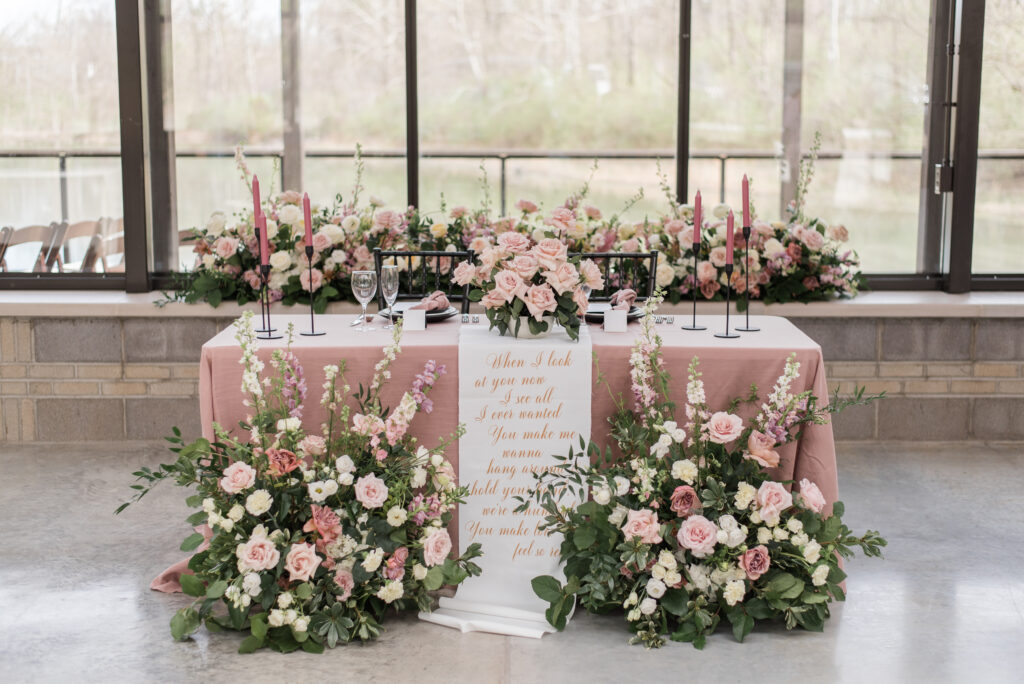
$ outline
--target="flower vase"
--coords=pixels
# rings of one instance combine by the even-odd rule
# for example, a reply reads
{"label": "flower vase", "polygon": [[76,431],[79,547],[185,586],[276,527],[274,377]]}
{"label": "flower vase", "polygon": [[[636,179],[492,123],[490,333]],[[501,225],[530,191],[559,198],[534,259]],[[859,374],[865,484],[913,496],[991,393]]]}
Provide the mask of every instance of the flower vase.
{"label": "flower vase", "polygon": [[547,323],[547,330],[536,334],[532,332],[529,326],[529,316],[522,316],[518,334],[517,336],[513,328],[508,329],[508,334],[519,339],[540,339],[548,336],[552,330],[555,324],[554,316],[547,315],[543,317],[543,322]]}

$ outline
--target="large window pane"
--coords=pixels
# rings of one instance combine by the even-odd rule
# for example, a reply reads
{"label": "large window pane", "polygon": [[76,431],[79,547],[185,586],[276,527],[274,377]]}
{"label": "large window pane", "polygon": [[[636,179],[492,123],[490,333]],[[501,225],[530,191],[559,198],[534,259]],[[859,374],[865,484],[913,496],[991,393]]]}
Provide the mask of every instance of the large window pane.
{"label": "large window pane", "polygon": [[1024,146],[1024,129],[1021,125],[1021,113],[1024,109],[1024,55],[1020,48],[1020,27],[1024,19],[1024,3],[1020,0],[987,0],[985,11],[981,103],[979,130],[979,153],[972,267],[977,273],[1024,273]]}
{"label": "large window pane", "polygon": [[[16,229],[3,264],[8,272],[33,271],[42,243],[38,237],[49,238],[51,223],[65,222],[73,226],[60,247],[60,263],[52,265],[54,270],[79,271],[82,257],[95,236],[98,249],[103,247],[110,232],[120,230],[115,220],[122,215],[121,189],[119,111],[114,3],[97,0],[40,0],[30,3],[0,0],[0,77],[5,87],[0,102],[0,225]],[[35,225],[45,228],[23,230]]]}

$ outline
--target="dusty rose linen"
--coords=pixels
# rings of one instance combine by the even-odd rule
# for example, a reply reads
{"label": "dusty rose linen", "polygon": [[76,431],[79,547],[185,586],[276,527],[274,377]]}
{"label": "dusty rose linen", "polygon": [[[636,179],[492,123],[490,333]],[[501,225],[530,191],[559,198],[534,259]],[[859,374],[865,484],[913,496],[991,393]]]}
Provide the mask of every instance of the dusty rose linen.
{"label": "dusty rose linen", "polygon": [[[710,406],[724,409],[733,396],[746,395],[752,383],[757,385],[763,399],[782,370],[787,356],[794,351],[802,367],[793,388],[794,393],[810,389],[824,402],[828,395],[821,348],[783,317],[755,317],[761,332],[743,334],[739,339],[725,340],[712,337],[724,328],[724,316],[703,316],[700,321],[708,331],[684,331],[676,325],[655,326],[664,341],[665,362],[673,377],[671,393],[681,417],[685,403],[686,368],[693,357],[698,355]],[[426,331],[406,333],[402,342],[403,352],[392,367],[392,380],[384,395],[385,404],[394,407],[426,360],[433,359],[449,370],[433,388],[434,413],[416,415],[409,432],[428,446],[436,445],[439,436],[453,433],[458,423],[458,316],[447,321],[431,324]],[[319,337],[296,337],[292,348],[302,363],[308,387],[303,423],[308,430],[317,430],[325,415],[319,404],[324,379],[323,366],[347,359],[347,379],[354,389],[361,381],[365,386],[391,335],[387,330],[361,333],[350,327],[354,315],[325,315],[317,317],[317,325],[328,333]],[[204,437],[213,438],[213,421],[234,431],[247,414],[242,406],[240,352],[230,327],[203,345],[200,374],[200,406]],[[640,326],[632,322],[626,333],[607,333],[598,326],[589,326],[599,370],[610,386],[599,386],[594,372],[592,415],[593,437],[602,447],[609,442],[606,426],[615,406],[608,388],[631,404],[628,358]],[[830,504],[838,499],[836,459],[831,424],[807,427],[800,441],[779,449],[781,465],[771,472],[776,480],[798,480],[805,477],[817,484]],[[178,591],[177,577],[187,564],[183,561],[158,577],[151,588],[162,591]],[[307,316],[276,316],[272,322],[283,331],[290,321],[299,331],[309,325]],[[284,339],[261,342],[260,356],[266,361],[274,348],[283,348]],[[448,450],[448,458],[458,469],[458,443]],[[757,406],[746,406],[740,412],[746,419],[757,412]],[[457,516],[450,528],[457,549]]]}

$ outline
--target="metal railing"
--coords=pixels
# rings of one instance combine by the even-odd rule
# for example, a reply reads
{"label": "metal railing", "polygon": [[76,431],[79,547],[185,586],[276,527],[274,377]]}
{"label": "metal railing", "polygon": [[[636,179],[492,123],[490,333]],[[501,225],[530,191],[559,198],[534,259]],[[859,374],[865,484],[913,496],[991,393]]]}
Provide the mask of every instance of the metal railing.
{"label": "metal railing", "polygon": [[[640,161],[670,160],[674,158],[674,150],[603,150],[591,151],[569,150],[529,151],[463,150],[459,151],[439,150],[421,152],[420,158],[439,160],[498,160],[500,168],[500,211],[503,216],[507,209],[507,162],[518,160],[601,160]],[[119,158],[121,153],[116,150],[82,150],[72,151],[18,150],[0,150],[0,158],[56,159],[60,188],[61,220],[68,221],[68,187],[67,160],[74,158]],[[718,161],[719,201],[726,202],[727,163],[737,161],[781,161],[781,156],[776,152],[754,150],[691,151],[690,160]],[[216,149],[207,151],[178,151],[175,157],[193,159],[209,158],[214,159],[232,158],[236,155],[234,149]],[[1019,161],[1024,160],[1024,150],[979,150],[978,159]],[[353,159],[356,154],[355,150],[306,150],[305,157],[312,159]],[[891,151],[864,153],[867,159],[921,160],[921,153]],[[246,158],[276,159],[280,168],[283,157],[283,150],[254,148],[245,151]],[[363,159],[405,159],[405,150],[375,150],[361,152]],[[819,160],[838,160],[850,157],[851,153],[836,151],[823,151],[818,154]]]}

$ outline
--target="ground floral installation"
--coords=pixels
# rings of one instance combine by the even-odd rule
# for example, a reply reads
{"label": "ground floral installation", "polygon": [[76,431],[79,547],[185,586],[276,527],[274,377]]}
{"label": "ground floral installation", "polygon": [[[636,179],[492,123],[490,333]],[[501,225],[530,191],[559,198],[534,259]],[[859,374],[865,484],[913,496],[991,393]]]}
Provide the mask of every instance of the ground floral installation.
{"label": "ground floral installation", "polygon": [[380,390],[390,377],[390,367],[400,350],[400,322],[367,388],[355,392],[355,412],[344,402],[351,389],[344,381],[344,364],[326,367],[321,403],[328,413],[320,434],[305,433],[301,424],[303,402],[307,390],[301,366],[289,349],[275,350],[269,362],[272,372],[263,377],[264,363],[257,357],[252,315],[249,311],[236,324],[244,370],[242,387],[251,415],[242,425],[246,436],[238,440],[216,425],[217,442],[201,439],[186,445],[175,428],[176,462],[137,472],[136,501],[164,478],[195,491],[186,502],[202,509],[188,518],[191,525],[208,524],[207,535],[198,531],[183,542],[182,550],[194,550],[208,537],[208,544],[193,556],[188,567],[196,573],[180,576],[182,591],[197,599],[171,619],[171,635],[182,640],[204,624],[210,632],[231,629],[248,632],[239,652],[250,652],[265,646],[275,650],[319,652],[340,642],[375,639],[389,609],[431,609],[431,591],[445,585],[457,585],[480,570],[471,560],[480,555],[479,544],[471,545],[461,557],[451,558],[452,543],[446,527],[468,489],[456,485],[453,468],[443,455],[447,446],[461,435],[462,428],[432,449],[418,444],[406,431],[418,411],[431,411],[430,389],[446,370],[429,360],[392,411],[381,405]]}
{"label": "ground floral installation", "polygon": [[[500,235],[512,233],[530,237],[534,245],[555,238],[571,252],[659,252],[656,282],[672,303],[689,296],[695,287],[703,299],[723,299],[728,288],[740,306],[749,281],[751,298],[774,302],[826,300],[856,294],[863,283],[856,253],[842,245],[848,240],[847,228],[803,215],[803,199],[813,174],[813,163],[802,164],[797,196],[789,207],[789,220],[770,222],[753,215],[748,256],[744,259],[744,238],[738,230],[735,241],[735,266],[730,280],[726,273],[726,203],[705,208],[700,234],[698,267],[693,266],[694,207],[676,198],[663,175],[659,175],[668,206],[663,215],[630,223],[586,203],[590,179],[561,205],[545,212],[529,199],[516,202],[514,214],[494,218],[484,178],[482,206],[474,211],[462,206],[429,212],[413,207],[400,210],[385,209],[383,200],[372,197],[361,205],[363,161],[356,156],[356,184],[347,202],[338,194],[330,205],[313,206],[313,269],[306,258],[301,192],[272,193],[261,207],[267,218],[270,255],[269,293],[272,300],[290,304],[307,301],[312,287],[315,308],[322,312],[330,300],[354,300],[348,283],[353,270],[373,268],[372,249],[461,251],[469,248],[478,254],[497,247]],[[257,244],[251,210],[230,217],[221,211],[213,214],[206,225],[192,230],[196,259],[193,272],[181,275],[177,290],[166,301],[205,301],[215,306],[224,300],[255,301],[259,285]],[[239,149],[237,163],[248,192],[253,178]],[[398,264],[405,270],[431,269],[436,265],[414,262]],[[437,265],[443,275],[449,275],[455,260],[441,259]],[[642,197],[642,191],[631,199],[625,210]]]}
{"label": "ground floral installation", "polygon": [[[737,640],[742,641],[758,621],[779,620],[787,626],[821,632],[832,600],[845,600],[840,556],[851,557],[856,546],[868,556],[879,556],[886,541],[873,531],[857,537],[842,523],[843,504],[829,508],[817,485],[803,478],[790,492],[785,483],[772,481],[763,469],[779,465],[777,447],[795,439],[804,425],[826,423],[829,413],[876,398],[862,394],[821,407],[810,391],[794,395],[790,389],[800,365],[791,357],[757,416],[747,424],[734,413],[741,403],[757,401],[757,390],[718,412],[707,405],[697,358],[690,364],[684,420],[677,420],[667,394],[669,377],[662,364],[661,341],[647,317],[630,359],[633,403],[629,409],[620,397],[618,412],[609,420],[612,436],[623,458],[582,443],[549,472],[538,474],[536,487],[517,510],[539,505],[546,513],[544,530],[564,536],[560,554],[565,566],[565,585],[549,575],[533,579],[535,593],[550,604],[546,618],[561,630],[576,600],[593,614],[624,610],[627,626],[636,635],[631,642],[657,648],[668,637],[702,648],[710,635],[727,619]],[[589,487],[592,499],[572,509],[561,504],[565,493],[583,500]],[[588,453],[590,467],[577,460]]]}

